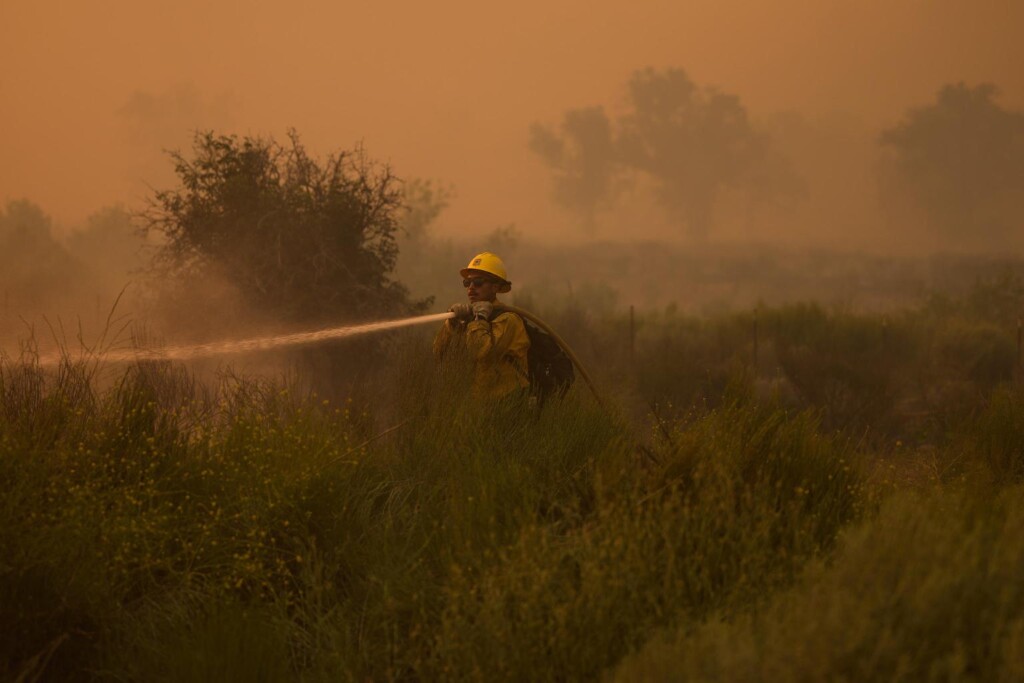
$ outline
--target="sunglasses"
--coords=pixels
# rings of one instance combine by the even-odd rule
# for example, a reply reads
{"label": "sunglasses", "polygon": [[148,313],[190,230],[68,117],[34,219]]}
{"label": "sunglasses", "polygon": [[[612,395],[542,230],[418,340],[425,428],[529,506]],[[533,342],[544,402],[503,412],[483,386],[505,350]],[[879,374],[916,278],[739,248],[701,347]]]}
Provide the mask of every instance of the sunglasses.
{"label": "sunglasses", "polygon": [[478,277],[470,279],[463,279],[462,283],[464,288],[468,288],[472,286],[479,288],[485,284],[489,283],[493,283],[493,280],[481,277]]}

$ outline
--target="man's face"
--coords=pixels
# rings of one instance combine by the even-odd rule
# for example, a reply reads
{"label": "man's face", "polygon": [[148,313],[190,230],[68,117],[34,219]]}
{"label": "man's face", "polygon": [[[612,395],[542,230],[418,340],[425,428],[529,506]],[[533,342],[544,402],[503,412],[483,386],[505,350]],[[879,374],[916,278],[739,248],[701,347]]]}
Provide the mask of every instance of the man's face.
{"label": "man's face", "polygon": [[464,286],[468,283],[466,289],[468,298],[471,303],[479,301],[494,301],[498,292],[500,285],[491,275],[483,272],[470,270],[467,277],[463,281]]}

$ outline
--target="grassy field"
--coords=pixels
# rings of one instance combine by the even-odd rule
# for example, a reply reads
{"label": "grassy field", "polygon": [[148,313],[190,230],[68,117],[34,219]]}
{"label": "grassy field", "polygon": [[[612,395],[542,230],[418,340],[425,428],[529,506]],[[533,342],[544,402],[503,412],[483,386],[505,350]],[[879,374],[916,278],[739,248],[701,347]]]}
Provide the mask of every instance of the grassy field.
{"label": "grassy field", "polygon": [[7,358],[0,367],[0,582],[0,678],[19,680],[663,680],[1018,680],[1024,672],[1024,391],[1018,390],[1015,329],[1005,314],[967,296],[883,317],[798,305],[696,318],[667,309],[641,312],[631,353],[625,312],[584,313],[570,305],[538,311],[576,346],[615,407],[607,414],[578,385],[566,399],[545,405],[489,404],[470,395],[462,363],[436,368],[423,333],[395,336],[358,387],[341,392],[303,382],[230,376],[200,380],[181,367],[157,363],[117,369],[86,362],[49,370]]}

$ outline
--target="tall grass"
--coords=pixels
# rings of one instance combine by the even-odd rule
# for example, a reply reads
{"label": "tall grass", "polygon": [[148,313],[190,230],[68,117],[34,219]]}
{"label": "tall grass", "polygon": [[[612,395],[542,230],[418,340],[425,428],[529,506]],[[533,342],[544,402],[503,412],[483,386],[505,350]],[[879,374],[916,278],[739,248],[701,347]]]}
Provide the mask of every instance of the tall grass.
{"label": "tall grass", "polygon": [[813,566],[798,586],[777,596],[766,609],[730,620],[717,617],[691,630],[680,630],[674,637],[659,639],[620,665],[616,681],[851,680],[953,680],[1012,681],[1024,678],[1024,589],[1019,576],[1024,563],[1024,506],[1019,485],[990,498],[956,492],[905,493],[887,501],[878,516],[847,534],[834,561]]}
{"label": "tall grass", "polygon": [[678,426],[672,440],[642,473],[621,471],[627,462],[613,461],[600,468],[597,510],[577,528],[567,531],[547,525],[526,527],[516,542],[500,550],[494,563],[459,568],[446,590],[448,595],[435,650],[438,661],[427,677],[516,680],[592,679],[649,636],[653,629],[724,608],[739,609],[761,593],[787,581],[801,561],[829,547],[840,527],[857,513],[860,493],[857,476],[840,441],[821,436],[807,415],[791,419],[775,408],[734,403]]}
{"label": "tall grass", "polygon": [[840,308],[830,310],[812,302],[750,311],[722,312],[701,316],[682,314],[675,307],[638,312],[634,324],[635,343],[630,354],[630,316],[597,307],[550,303],[540,314],[561,331],[605,385],[617,387],[620,398],[638,417],[652,411],[662,416],[679,417],[694,407],[719,405],[731,385],[739,381],[794,408],[816,410],[825,430],[838,430],[857,440],[870,440],[875,447],[896,441],[944,445],[964,417],[983,404],[992,392],[1013,381],[1017,372],[1015,353],[1016,333],[1005,320],[986,317],[994,312],[972,303],[943,308],[934,304],[878,316]]}
{"label": "tall grass", "polygon": [[[1020,484],[1024,418],[1019,392],[1005,385],[1005,350],[989,324],[912,313],[886,320],[794,306],[762,315],[761,368],[752,368],[749,314],[727,314],[701,323],[670,312],[641,318],[633,367],[627,363],[620,319],[576,315],[573,334],[597,338],[577,349],[607,363],[591,365],[623,407],[621,414],[604,414],[579,388],[539,410],[526,398],[495,403],[474,395],[461,359],[437,366],[423,337],[398,338],[346,398],[327,400],[295,381],[230,377],[201,381],[178,366],[151,362],[116,373],[92,363],[65,363],[51,372],[27,363],[0,362],[0,613],[0,677],[27,680],[273,680],[594,679],[640,650],[620,671],[626,679],[682,670],[695,677],[857,675],[903,676],[897,652],[914,644],[897,629],[950,615],[967,623],[999,623],[1010,644],[1022,611],[1012,591],[935,609],[912,596],[892,610],[883,594],[909,577],[979,592],[991,559],[1016,543],[1006,526],[1018,515],[1010,493]],[[797,639],[808,612],[831,599],[861,620],[858,649],[882,663],[866,669],[822,655],[806,668],[787,660],[786,640],[765,639],[770,622]],[[988,487],[992,506],[945,493],[877,505],[885,495],[863,483],[881,454],[900,465],[925,454],[944,468],[938,485]],[[1015,672],[1011,645],[989,644],[1002,658],[988,669],[974,663],[982,644],[964,640],[965,674]],[[809,638],[825,649],[843,621],[825,614]],[[888,582],[843,593],[854,572],[879,569]],[[792,389],[773,398],[758,383],[757,369]],[[971,351],[994,362],[945,364],[946,354],[966,359]],[[914,652],[902,655],[915,674],[924,660]],[[928,562],[950,564],[950,574],[929,574]],[[955,646],[964,631],[935,634]],[[938,543],[930,557],[916,537]],[[655,634],[670,634],[657,646],[644,647]],[[953,538],[968,539],[961,559]],[[732,663],[729,640],[743,649]],[[963,510],[974,526],[956,526]],[[870,641],[873,616],[882,632]]]}
{"label": "tall grass", "polygon": [[1019,387],[1003,387],[991,394],[975,419],[964,421],[956,433],[952,450],[959,470],[981,469],[993,484],[1010,484],[1024,482],[1024,394]]}
{"label": "tall grass", "polygon": [[[332,405],[296,388],[263,381],[231,380],[206,388],[172,365],[152,364],[131,368],[115,385],[101,391],[83,366],[66,365],[54,376],[31,366],[5,364],[1,373],[0,477],[5,493],[0,522],[0,615],[8,634],[0,648],[0,671],[6,676],[45,674],[61,679],[208,680],[292,677],[354,679],[517,677],[531,671],[552,678],[593,676],[681,612],[696,614],[744,601],[791,575],[800,558],[816,555],[857,510],[857,481],[842,443],[821,435],[808,417],[789,418],[773,408],[738,403],[673,426],[670,439],[640,452],[641,434],[576,395],[537,410],[528,401],[493,404],[472,395],[458,365],[434,373],[431,361],[414,351],[400,361],[393,406],[375,426],[368,406]],[[402,428],[366,442],[400,417]]]}

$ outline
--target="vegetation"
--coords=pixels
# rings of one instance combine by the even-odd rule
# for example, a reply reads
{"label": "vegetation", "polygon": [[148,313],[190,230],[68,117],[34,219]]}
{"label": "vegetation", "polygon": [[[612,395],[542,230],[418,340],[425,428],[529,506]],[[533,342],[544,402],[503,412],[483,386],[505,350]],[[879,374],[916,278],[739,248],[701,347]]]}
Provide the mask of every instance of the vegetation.
{"label": "vegetation", "polygon": [[[878,677],[1014,678],[1021,664],[1019,637],[1024,604],[1012,578],[1022,558],[1019,529],[1024,397],[1006,375],[992,375],[936,360],[955,338],[959,358],[986,353],[990,324],[968,297],[885,320],[801,306],[764,310],[762,348],[788,360],[754,374],[749,344],[750,314],[689,318],[673,313],[644,314],[632,365],[621,338],[621,313],[579,317],[571,306],[542,311],[556,327],[593,339],[577,348],[591,363],[623,412],[607,415],[577,389],[538,413],[526,405],[490,405],[471,395],[460,363],[434,368],[423,332],[398,335],[365,389],[336,404],[295,383],[224,376],[218,384],[203,383],[173,364],[138,364],[110,381],[98,363],[63,364],[57,372],[5,359],[0,372],[0,476],[5,494],[0,513],[0,615],[7,629],[0,656],[3,677],[96,680],[288,679],[590,679],[615,672],[623,679],[669,677],[680,671],[695,679]],[[933,399],[952,384],[961,388],[925,416],[901,409],[907,388],[919,383]],[[875,395],[891,397],[870,409],[860,407]]]}
{"label": "vegetation", "polygon": [[1024,113],[1005,109],[996,102],[997,88],[990,83],[971,87],[962,82],[944,86],[931,105],[911,109],[904,121],[880,134],[880,142],[888,153],[883,195],[896,205],[908,204],[923,214],[934,233],[961,247],[983,244],[989,249],[1010,244],[1024,214],[1024,203],[1018,191],[1024,181]]}
{"label": "vegetation", "polygon": [[630,681],[837,680],[1019,680],[1024,673],[1024,591],[1018,578],[1024,555],[1022,489],[1013,485],[987,501],[961,492],[904,492],[886,501],[877,517],[847,532],[832,563],[813,562],[796,587],[780,594],[760,611],[730,620],[719,617],[659,639],[620,666],[616,680]]}
{"label": "vegetation", "polygon": [[419,310],[401,284],[389,278],[399,256],[396,239],[402,191],[389,169],[373,164],[361,149],[333,155],[321,162],[309,155],[293,131],[284,147],[271,140],[215,135],[209,132],[196,135],[191,159],[177,152],[173,156],[180,187],[157,193],[146,222],[165,239],[157,257],[175,278],[207,274],[210,269],[224,277],[253,309],[290,322],[323,322],[344,316],[369,317]]}
{"label": "vegetation", "polygon": [[561,137],[545,126],[535,123],[530,130],[530,147],[555,173],[553,199],[560,205],[579,214],[586,229],[591,232],[595,230],[598,213],[615,199],[616,177],[621,173],[619,158],[611,122],[601,106],[567,111],[561,125]]}
{"label": "vegetation", "polygon": [[[494,403],[471,394],[467,358],[436,366],[423,330],[355,341],[308,353],[295,379],[251,379],[225,371],[213,379],[165,362],[111,368],[92,355],[41,368],[30,343],[16,360],[0,354],[0,558],[0,677],[16,680],[312,680],[873,679],[1018,680],[1024,671],[1024,595],[1018,578],[1024,557],[1024,405],[1019,314],[1024,301],[1020,266],[959,258],[933,261],[930,281],[890,262],[811,253],[789,269],[763,250],[594,245],[565,250],[532,246],[513,302],[539,314],[563,333],[612,396],[606,413],[580,387],[540,409],[525,399]],[[395,278],[399,240],[420,259],[407,270],[423,295],[443,291],[453,254],[475,251],[432,239],[428,231],[452,197],[451,189],[422,181],[399,185],[358,151],[313,161],[293,134],[288,143],[200,134],[191,157],[175,156],[180,188],[159,193],[148,215],[164,270],[191,286],[221,277],[247,307],[275,320],[307,324],[422,310]],[[628,169],[648,174],[667,208],[694,236],[706,235],[716,194],[730,184],[767,197],[772,156],[735,97],[696,87],[681,71],[645,71],[630,82],[632,111],[613,124],[599,108],[569,113],[560,136],[535,127],[533,146],[559,174],[559,199],[592,221]],[[14,201],[0,215],[6,280],[20,297],[32,294],[26,254],[61,287],[88,270],[77,257],[98,261],[131,242],[132,219],[122,208],[104,209],[62,247],[38,206]],[[952,89],[886,137],[921,202],[940,188],[922,185],[920,141],[953,110],[988,108],[991,91]],[[512,225],[490,232],[488,248],[526,253]],[[621,282],[645,306],[628,314],[619,303]],[[963,197],[952,215],[963,224],[979,216]],[[873,283],[857,293],[876,306],[852,305],[851,281]],[[672,296],[699,288],[682,311]]]}
{"label": "vegetation", "polygon": [[739,97],[695,84],[682,69],[635,71],[628,85],[628,108],[614,123],[600,106],[567,111],[561,126],[561,135],[538,123],[531,127],[530,147],[555,172],[555,201],[580,215],[586,227],[593,230],[599,210],[610,207],[624,178],[638,176],[653,184],[656,199],[671,221],[690,237],[705,240],[713,227],[715,202],[727,187],[744,191],[750,201],[759,201],[797,191],[798,183],[783,158],[771,150],[767,136],[754,128]]}
{"label": "vegetation", "polygon": [[[639,216],[646,222],[657,221],[648,208],[658,206],[669,224],[697,245],[715,235],[717,226],[748,236],[759,234],[803,239],[813,234],[821,244],[838,241],[876,250],[878,241],[903,250],[926,239],[932,244],[961,251],[988,252],[1021,247],[1018,231],[1024,209],[1019,189],[1024,179],[1024,113],[1001,105],[995,84],[946,83],[932,102],[909,108],[901,120],[886,128],[870,130],[848,121],[809,121],[794,112],[749,112],[740,95],[697,84],[682,68],[646,69],[634,71],[614,111],[595,105],[567,110],[557,126],[535,123],[530,126],[529,148],[552,173],[554,202],[577,216],[588,233],[593,234],[603,218],[615,218],[606,227],[633,231]],[[821,234],[827,225],[833,234]]]}
{"label": "vegetation", "polygon": [[70,288],[74,278],[84,270],[57,241],[52,234],[52,221],[38,206],[26,200],[10,201],[0,211],[0,282],[3,288],[5,316],[12,300],[34,307],[51,302],[57,294]]}

